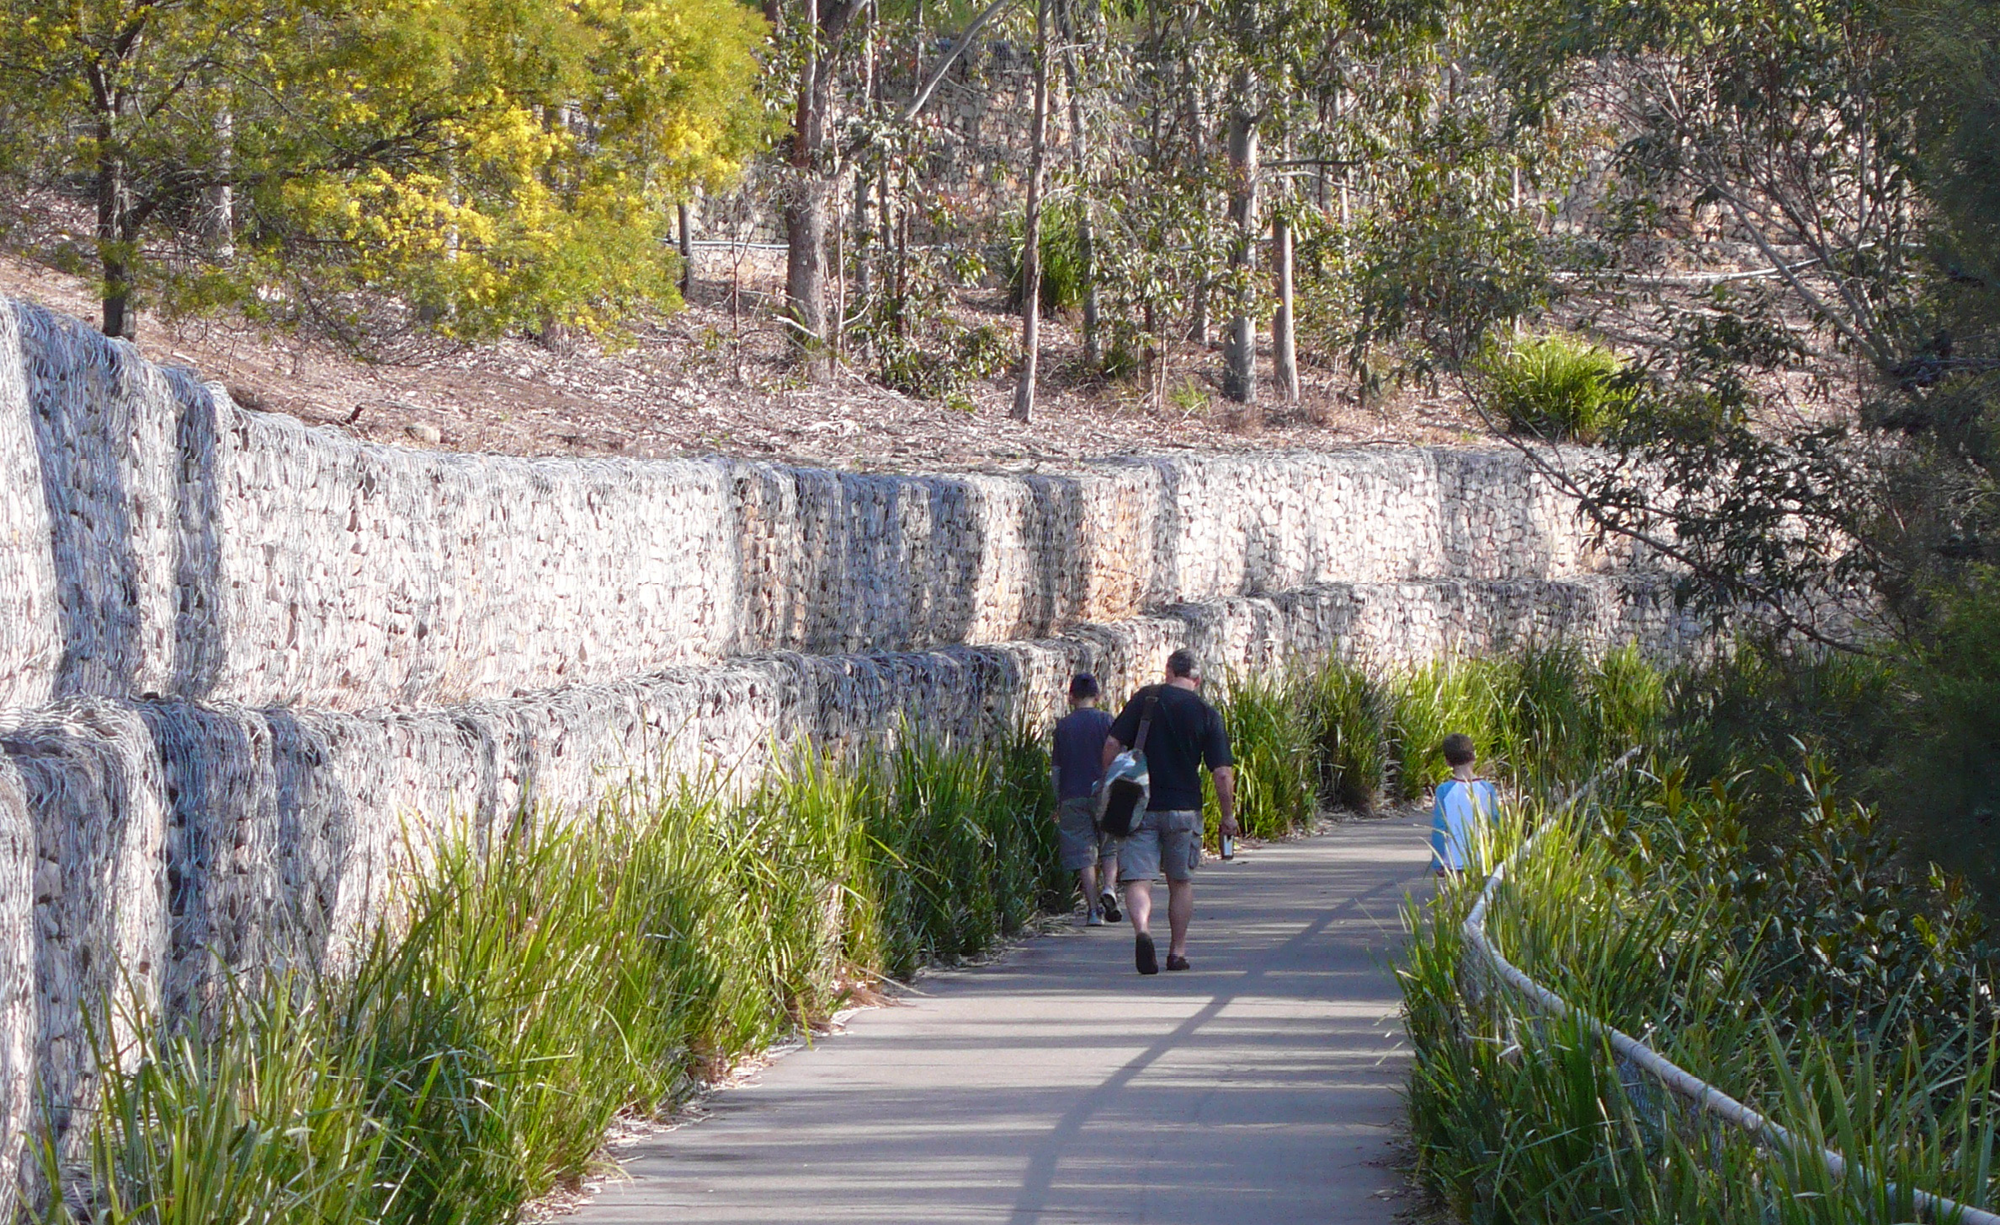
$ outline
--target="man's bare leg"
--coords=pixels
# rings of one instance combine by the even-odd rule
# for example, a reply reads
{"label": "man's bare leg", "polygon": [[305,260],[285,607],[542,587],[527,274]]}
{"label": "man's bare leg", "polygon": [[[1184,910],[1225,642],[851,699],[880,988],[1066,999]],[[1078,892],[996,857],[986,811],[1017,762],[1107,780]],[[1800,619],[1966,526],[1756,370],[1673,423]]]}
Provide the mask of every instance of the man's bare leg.
{"label": "man's bare leg", "polygon": [[1088,865],[1078,870],[1079,883],[1087,913],[1097,913],[1099,908],[1098,899],[1098,869],[1096,865]]}
{"label": "man's bare leg", "polygon": [[1144,934],[1149,932],[1152,890],[1152,883],[1150,879],[1124,882],[1127,911],[1135,933]]}
{"label": "man's bare leg", "polygon": [[[1192,880],[1169,880],[1168,885],[1169,898],[1168,903],[1170,930],[1169,956],[1185,957],[1187,938],[1194,907],[1194,888]],[[1150,891],[1148,901],[1150,906]]]}

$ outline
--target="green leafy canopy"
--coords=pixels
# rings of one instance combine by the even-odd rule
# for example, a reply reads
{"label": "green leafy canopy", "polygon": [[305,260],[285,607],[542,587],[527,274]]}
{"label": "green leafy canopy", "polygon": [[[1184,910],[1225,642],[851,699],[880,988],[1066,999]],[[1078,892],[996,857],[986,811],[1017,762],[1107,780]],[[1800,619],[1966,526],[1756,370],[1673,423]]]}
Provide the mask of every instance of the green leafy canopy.
{"label": "green leafy canopy", "polygon": [[463,337],[534,323],[601,325],[642,302],[672,301],[673,256],[663,249],[664,207],[699,183],[723,181],[768,135],[754,92],[764,21],[732,0],[0,0],[0,164],[19,187],[86,196],[96,207],[90,254],[103,267],[108,314],[142,291],[184,308],[230,299],[274,313],[308,313],[337,325],[387,298],[414,320]]}

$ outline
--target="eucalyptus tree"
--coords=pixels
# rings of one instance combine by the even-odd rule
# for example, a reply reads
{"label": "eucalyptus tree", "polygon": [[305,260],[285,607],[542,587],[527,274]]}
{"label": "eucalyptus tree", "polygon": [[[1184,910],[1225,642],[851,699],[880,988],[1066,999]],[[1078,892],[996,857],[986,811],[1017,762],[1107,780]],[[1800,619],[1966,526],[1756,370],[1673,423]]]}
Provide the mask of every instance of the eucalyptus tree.
{"label": "eucalyptus tree", "polygon": [[[89,252],[101,275],[104,331],[132,336],[135,296],[149,287],[174,306],[232,300],[254,310],[315,314],[336,329],[355,317],[357,296],[398,300],[410,318],[465,336],[546,320],[598,325],[641,303],[673,301],[672,257],[663,243],[671,201],[698,182],[724,179],[764,136],[755,92],[762,21],[733,0],[636,0],[621,5],[538,0],[0,0],[0,162],[15,188],[65,193],[85,184],[95,221]],[[230,203],[221,242],[215,205]]]}
{"label": "eucalyptus tree", "polygon": [[1867,639],[1855,622],[1887,611],[1904,631],[1920,625],[1933,592],[1959,582],[1968,564],[2000,561],[1995,480],[2000,304],[1990,244],[2000,149],[2000,24],[1992,0],[1924,0],[1907,6],[1848,0],[1804,7],[1777,0],[1514,0],[1485,9],[1489,68],[1527,113],[1582,104],[1617,138],[1590,206],[1603,265],[1593,285],[1641,300],[1654,327],[1630,339],[1639,356],[1625,377],[1632,400],[1607,462],[1577,472],[1540,453],[1607,532],[1639,538],[1686,564],[1692,593],[1711,610],[1762,608],[1779,630],[1833,646],[1858,647]]}
{"label": "eucalyptus tree", "polygon": [[[1231,315],[1225,340],[1223,390],[1230,399],[1247,403],[1258,399],[1257,321],[1267,297],[1258,289],[1259,252],[1266,238],[1263,199],[1268,182],[1262,154],[1269,130],[1297,120],[1300,100],[1317,96],[1327,88],[1325,49],[1339,43],[1353,20],[1343,0],[1201,0],[1173,7],[1187,44],[1179,53],[1205,73],[1220,101],[1220,146],[1224,153],[1228,242],[1226,280]],[[1282,256],[1275,261],[1288,290],[1290,259]],[[1289,240],[1289,226],[1279,222],[1271,233],[1280,243]],[[1290,356],[1288,343],[1276,346]]]}

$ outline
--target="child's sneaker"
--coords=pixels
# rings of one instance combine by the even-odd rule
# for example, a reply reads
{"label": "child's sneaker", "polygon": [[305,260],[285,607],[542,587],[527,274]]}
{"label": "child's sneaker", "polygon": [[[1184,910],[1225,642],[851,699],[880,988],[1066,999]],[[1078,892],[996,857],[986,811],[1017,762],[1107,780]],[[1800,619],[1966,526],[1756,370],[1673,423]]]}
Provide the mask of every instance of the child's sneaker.
{"label": "child's sneaker", "polygon": [[1108,923],[1118,923],[1122,917],[1115,894],[1108,890],[1102,893],[1100,899],[1100,908],[1104,918]]}
{"label": "child's sneaker", "polygon": [[1085,926],[1095,927],[1104,925],[1104,919],[1097,911],[1093,910],[1086,915]]}

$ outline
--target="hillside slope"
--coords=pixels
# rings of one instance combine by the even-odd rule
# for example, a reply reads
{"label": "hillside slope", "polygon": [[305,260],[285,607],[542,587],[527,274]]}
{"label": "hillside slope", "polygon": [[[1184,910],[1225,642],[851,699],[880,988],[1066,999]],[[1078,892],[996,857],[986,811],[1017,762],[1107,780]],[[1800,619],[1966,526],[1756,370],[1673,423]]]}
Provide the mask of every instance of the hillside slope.
{"label": "hillside slope", "polygon": [[[365,359],[323,339],[259,329],[232,318],[165,319],[146,314],[140,323],[139,346],[154,361],[191,367],[249,407],[291,414],[310,424],[337,424],[364,440],[509,454],[665,457],[716,454],[867,470],[901,471],[934,467],[1030,469],[1109,455],[1197,450],[1317,449],[1371,442],[1460,442],[1477,427],[1460,405],[1444,399],[1407,397],[1382,407],[1356,407],[1336,372],[1307,369],[1305,403],[1246,414],[1212,394],[1216,355],[1193,351],[1175,355],[1169,403],[1157,405],[1134,383],[1077,385],[1075,336],[1061,321],[1046,326],[1044,410],[1031,426],[1010,419],[1011,382],[998,378],[975,386],[971,412],[901,396],[848,371],[824,386],[805,386],[787,365],[781,336],[768,314],[769,282],[703,279],[682,314],[636,324],[626,346],[609,351],[585,339],[561,353],[522,337],[472,347],[413,346]],[[0,292],[93,320],[96,310],[90,283],[11,256],[0,256]],[[974,293],[961,303],[965,313],[1011,328],[994,295]],[[726,265],[700,269],[726,278]]]}

